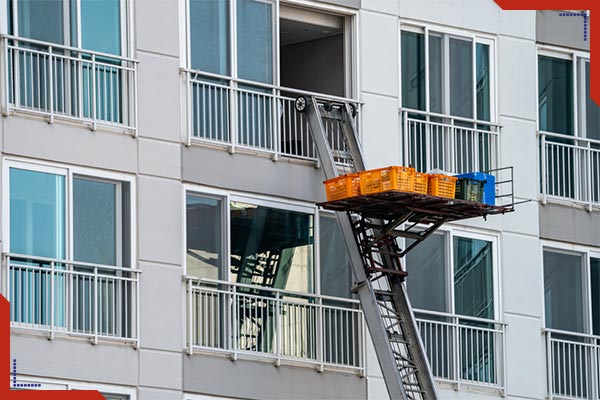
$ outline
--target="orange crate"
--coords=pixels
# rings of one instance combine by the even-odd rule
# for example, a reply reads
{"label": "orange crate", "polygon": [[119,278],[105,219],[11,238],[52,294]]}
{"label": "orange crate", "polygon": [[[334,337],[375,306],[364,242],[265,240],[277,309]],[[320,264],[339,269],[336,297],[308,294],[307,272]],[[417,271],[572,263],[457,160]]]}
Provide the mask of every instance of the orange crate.
{"label": "orange crate", "polygon": [[456,183],[458,179],[457,177],[440,174],[429,174],[428,183],[428,194],[430,195],[449,198],[455,198]]}
{"label": "orange crate", "polygon": [[413,192],[415,185],[415,169],[408,167],[397,167],[394,166],[390,167],[360,172],[360,190],[362,195],[370,194],[394,190],[406,192]]}
{"label": "orange crate", "polygon": [[327,201],[331,201],[340,200],[346,198],[360,195],[360,181],[359,174],[348,174],[325,181]]}
{"label": "orange crate", "polygon": [[423,194],[427,194],[428,192],[428,174],[419,172],[415,172],[415,183],[414,192],[416,193]]}

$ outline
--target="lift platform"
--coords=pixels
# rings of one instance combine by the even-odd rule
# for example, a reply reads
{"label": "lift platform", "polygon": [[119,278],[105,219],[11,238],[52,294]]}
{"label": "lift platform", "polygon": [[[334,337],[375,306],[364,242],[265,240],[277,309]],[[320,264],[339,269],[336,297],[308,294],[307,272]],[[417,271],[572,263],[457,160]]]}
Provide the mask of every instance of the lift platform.
{"label": "lift platform", "polygon": [[[438,398],[433,377],[410,303],[403,283],[407,274],[402,267],[402,257],[447,222],[510,212],[514,210],[513,202],[506,205],[491,206],[460,200],[410,193],[391,191],[319,204],[323,208],[335,211],[351,264],[355,281],[353,289],[360,301],[390,398],[406,400],[432,400]],[[357,172],[365,169],[355,125],[357,107],[348,103],[321,102],[315,97],[308,98],[301,96],[296,99],[296,110],[307,114],[308,120],[318,157],[326,179],[331,179],[339,176],[339,152],[343,153],[344,172]],[[328,140],[332,134],[323,127],[337,124],[343,137],[343,148],[332,149]],[[512,168],[495,171],[497,185],[512,184]],[[413,239],[413,243],[404,250],[399,247],[397,237]],[[501,177],[508,171],[511,179]]]}

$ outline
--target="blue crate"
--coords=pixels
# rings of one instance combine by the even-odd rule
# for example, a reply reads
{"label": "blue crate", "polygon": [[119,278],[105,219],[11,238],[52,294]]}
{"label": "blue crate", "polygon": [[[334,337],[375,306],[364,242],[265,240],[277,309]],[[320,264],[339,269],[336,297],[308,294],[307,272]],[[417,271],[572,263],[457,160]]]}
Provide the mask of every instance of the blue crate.
{"label": "blue crate", "polygon": [[484,182],[484,186],[483,203],[488,205],[495,206],[495,176],[491,175],[480,172],[473,172],[469,173],[455,175],[459,178],[466,178]]}

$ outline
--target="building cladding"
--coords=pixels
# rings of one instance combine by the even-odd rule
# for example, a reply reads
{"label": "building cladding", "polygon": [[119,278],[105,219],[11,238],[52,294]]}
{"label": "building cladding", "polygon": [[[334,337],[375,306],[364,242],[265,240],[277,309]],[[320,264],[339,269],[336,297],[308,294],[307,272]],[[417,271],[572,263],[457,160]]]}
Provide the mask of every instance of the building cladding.
{"label": "building cladding", "polygon": [[[565,17],[554,11],[502,11],[492,0],[328,0],[240,0],[1,1],[2,196],[2,292],[11,302],[11,358],[17,359],[19,383],[40,383],[43,389],[99,389],[109,399],[382,399],[388,396],[358,303],[351,294],[352,277],[335,219],[315,205],[324,200],[323,179],[305,117],[294,110],[294,99],[302,94],[357,103],[359,134],[368,168],[410,164],[422,171],[441,169],[455,173],[513,166],[515,201],[520,202],[513,214],[448,224],[406,257],[407,287],[441,399],[489,399],[600,398],[600,113],[589,97],[589,41],[583,39],[583,17]],[[334,123],[326,129],[343,170],[343,147]]]}

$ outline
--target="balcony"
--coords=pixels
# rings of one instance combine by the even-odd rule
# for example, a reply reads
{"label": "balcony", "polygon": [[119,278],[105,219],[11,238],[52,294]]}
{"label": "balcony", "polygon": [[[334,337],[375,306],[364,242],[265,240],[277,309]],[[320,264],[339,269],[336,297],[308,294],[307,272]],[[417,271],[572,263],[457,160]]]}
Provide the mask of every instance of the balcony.
{"label": "balcony", "polygon": [[573,203],[585,206],[589,211],[600,206],[600,141],[546,132],[539,132],[539,136],[541,152],[541,193],[543,202],[551,201]]}
{"label": "balcony", "polygon": [[192,354],[199,351],[226,354],[235,359],[242,357],[271,361],[278,365],[285,362],[315,366],[320,371],[327,369],[347,370],[364,374],[365,327],[362,311],[359,307],[358,301],[285,291],[258,286],[203,279],[187,278],[188,352]]}
{"label": "balcony", "polygon": [[[184,70],[187,82],[188,144],[204,142],[223,146],[233,153],[238,150],[257,152],[269,155],[275,160],[282,157],[311,161],[317,161],[317,156],[310,131],[306,114],[296,112],[294,104],[296,97],[300,95],[317,97],[320,106],[324,107],[330,102],[342,101],[357,104],[356,100],[348,99],[316,93],[240,80],[235,80],[228,77],[191,70]],[[324,125],[336,162],[345,166],[350,160],[338,120],[332,119],[324,119]]]}
{"label": "balcony", "polygon": [[401,112],[402,122],[403,165],[411,165],[419,171],[424,172],[437,169],[453,173],[461,173],[477,171],[488,171],[498,168],[498,156],[500,125],[488,122],[455,117],[453,116],[415,110],[403,109]]}
{"label": "balcony", "polygon": [[434,377],[440,382],[450,383],[458,386],[466,384],[498,390],[504,392],[505,334],[505,324],[498,321],[420,310],[414,310],[417,322]]}
{"label": "balcony", "polygon": [[547,370],[548,398],[553,399],[600,399],[600,337],[596,336],[553,330],[545,330],[547,353]]}
{"label": "balcony", "polygon": [[96,344],[100,339],[130,343],[137,347],[139,336],[138,322],[139,271],[134,269],[22,255],[4,254],[2,266],[2,292],[10,302],[11,327],[15,329],[45,333],[51,338],[60,335],[88,338]]}
{"label": "balcony", "polygon": [[2,39],[3,65],[3,107],[3,113],[27,113],[47,117],[51,124],[58,119],[87,124],[93,131],[99,127],[118,129],[136,136],[137,124],[137,61],[128,58],[23,38],[3,35]]}

